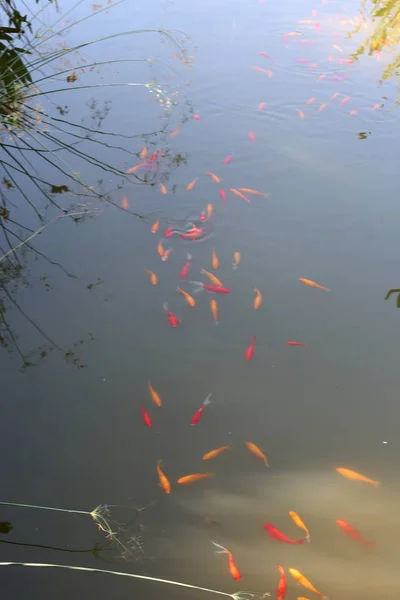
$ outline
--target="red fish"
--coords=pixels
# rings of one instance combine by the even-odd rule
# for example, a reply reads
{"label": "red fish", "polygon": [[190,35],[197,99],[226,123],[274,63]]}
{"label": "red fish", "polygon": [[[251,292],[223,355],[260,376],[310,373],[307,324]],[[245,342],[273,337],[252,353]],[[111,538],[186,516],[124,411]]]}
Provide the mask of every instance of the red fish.
{"label": "red fish", "polygon": [[271,56],[266,53],[262,51],[261,52],[260,50],[259,55],[267,58],[273,60]]}
{"label": "red fish", "polygon": [[151,427],[152,425],[152,421],[150,416],[146,410],[142,407],[140,407],[141,412],[144,425],[148,426],[146,427]]}
{"label": "red fish", "polygon": [[364,545],[369,546],[375,546],[374,542],[371,542],[364,539],[351,525],[344,521],[340,519],[337,519],[336,522],[339,527],[346,533],[352,537],[355,540]]}
{"label": "red fish", "polygon": [[277,568],[281,574],[281,576],[278,585],[276,589],[277,600],[284,600],[287,590],[287,585],[286,578],[283,566],[279,564],[276,564]]}
{"label": "red fish", "polygon": [[192,256],[188,253],[187,255],[187,259],[180,273],[180,279],[186,279],[187,276],[190,268]]}
{"label": "red fish", "polygon": [[232,155],[228,155],[223,161],[224,164],[229,164],[232,160],[233,156]]}
{"label": "red fish", "polygon": [[254,354],[255,342],[257,338],[256,336],[253,336],[246,352],[246,353],[245,357],[247,361],[251,360]]}
{"label": "red fish", "polygon": [[309,63],[310,61],[309,59],[299,58],[300,59],[295,59],[295,62],[300,63]]}
{"label": "red fish", "polygon": [[221,189],[219,190],[219,194],[223,202],[226,203],[227,199],[226,193],[225,190]]}
{"label": "red fish", "polygon": [[201,116],[197,114],[194,114],[193,117],[195,120],[200,120],[201,118]]}
{"label": "red fish", "polygon": [[172,327],[175,327],[182,321],[179,319],[172,313],[168,310],[168,306],[167,303],[163,303],[163,308],[167,316],[168,320],[168,321]]}
{"label": "red fish", "polygon": [[160,151],[158,150],[157,150],[147,159],[147,163],[148,162],[152,163],[156,161],[160,155]]}
{"label": "red fish", "polygon": [[268,523],[264,523],[263,527],[267,532],[271,538],[276,540],[279,542],[284,542],[290,544],[304,544],[305,540],[304,538],[298,539],[299,540],[294,540],[288,537],[282,532],[278,529],[272,525]]}
{"label": "red fish", "polygon": [[170,227],[166,229],[164,233],[164,237],[171,237],[176,231],[171,227]]}
{"label": "red fish", "polygon": [[231,575],[236,581],[240,581],[241,579],[241,574],[239,570],[234,561],[232,553],[226,548],[214,542],[211,543],[216,547],[222,549],[216,552],[219,553],[226,553],[228,556],[228,562],[229,570]]}
{"label": "red fish", "polygon": [[214,285],[208,285],[201,282],[194,281],[190,282],[195,285],[200,289],[203,289],[209,292],[219,294],[227,294],[231,293],[231,290],[222,286]]}
{"label": "red fish", "polygon": [[255,134],[253,133],[255,132],[249,132],[248,135],[249,139],[253,142],[255,142],[256,138]]}
{"label": "red fish", "polygon": [[300,346],[304,347],[307,345],[305,344],[300,342],[294,341],[287,341],[286,344],[292,346]]}
{"label": "red fish", "polygon": [[200,420],[201,419],[204,408],[211,403],[210,399],[212,394],[210,393],[206,398],[200,407],[193,416],[191,420],[191,425],[193,426],[197,425]]}
{"label": "red fish", "polygon": [[204,234],[205,230],[201,228],[196,228],[196,227],[186,232],[178,234],[181,239],[195,240],[202,236]]}

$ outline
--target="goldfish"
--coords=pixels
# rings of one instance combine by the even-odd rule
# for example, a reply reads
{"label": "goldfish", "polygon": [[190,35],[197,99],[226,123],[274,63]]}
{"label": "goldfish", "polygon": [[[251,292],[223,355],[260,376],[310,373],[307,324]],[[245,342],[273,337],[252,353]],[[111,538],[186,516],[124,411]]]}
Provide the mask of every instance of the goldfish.
{"label": "goldfish", "polygon": [[151,156],[148,159],[147,158],[148,162],[152,163],[156,161],[159,157],[160,155],[160,151],[158,150],[154,152],[153,152]]}
{"label": "goldfish", "polygon": [[211,283],[217,286],[222,287],[223,287],[223,285],[221,281],[213,274],[203,269],[202,268],[200,272],[205,275],[210,279]]}
{"label": "goldfish", "polygon": [[223,202],[226,203],[227,199],[226,192],[222,189],[220,189],[219,192],[219,194]]}
{"label": "goldfish", "polygon": [[140,163],[130,168],[126,171],[128,175],[136,172],[139,168],[146,166],[146,163]]}
{"label": "goldfish", "polygon": [[358,113],[358,109],[354,109],[355,110],[351,110],[349,113],[350,116],[354,116]]}
{"label": "goldfish", "polygon": [[317,79],[317,80],[321,80],[326,78],[328,76],[325,74],[321,74]]}
{"label": "goldfish", "polygon": [[193,189],[195,186],[197,181],[197,177],[191,181],[186,187],[186,190],[189,191],[193,190]]}
{"label": "goldfish", "polygon": [[254,354],[255,342],[257,338],[255,337],[257,336],[253,336],[249,345],[246,351],[245,357],[247,361],[251,360]]}
{"label": "goldfish", "polygon": [[213,206],[210,202],[209,204],[207,204],[206,212],[207,216],[207,219],[210,219],[213,213]]}
{"label": "goldfish", "polygon": [[163,406],[162,405],[162,403],[161,399],[159,395],[153,387],[150,381],[148,381],[148,387],[150,394],[151,398],[155,404],[159,407]]}
{"label": "goldfish", "polygon": [[252,66],[251,68],[259,72],[265,73],[269,78],[272,78],[273,75],[272,70],[268,69],[260,68],[262,67]]}
{"label": "goldfish", "polygon": [[302,538],[298,540],[294,540],[288,537],[282,532],[278,529],[272,525],[268,523],[264,523],[263,527],[267,532],[271,538],[276,540],[279,542],[283,542],[291,544],[303,544],[306,540]]}
{"label": "goldfish", "polygon": [[342,105],[343,105],[349,101],[350,99],[350,97],[346,97],[342,99],[339,104]]}
{"label": "goldfish", "polygon": [[180,279],[186,279],[187,276],[190,268],[191,262],[192,257],[190,253],[187,253],[187,259],[180,273]]}
{"label": "goldfish", "polygon": [[219,268],[220,264],[219,260],[216,254],[215,249],[212,249],[212,267],[215,271],[216,270]]}
{"label": "goldfish", "polygon": [[267,104],[264,102],[260,102],[258,105],[258,111],[261,112],[265,106]]}
{"label": "goldfish", "polygon": [[160,459],[157,463],[157,472],[159,479],[159,484],[167,495],[171,492],[171,485],[168,479],[165,475],[161,469],[162,462]]}
{"label": "goldfish", "polygon": [[172,227],[168,227],[164,232],[164,237],[170,237],[176,233],[177,233],[175,229]]}
{"label": "goldfish", "polygon": [[140,407],[141,412],[142,416],[143,422],[147,427],[151,427],[152,425],[152,421],[150,416],[147,412],[143,407]]}
{"label": "goldfish", "polygon": [[315,22],[312,20],[299,20],[296,22],[303,24],[311,24]]}
{"label": "goldfish", "polygon": [[122,199],[121,206],[122,209],[127,210],[129,206],[128,198],[125,194]]}
{"label": "goldfish", "polygon": [[211,399],[212,393],[210,393],[205,399],[199,408],[193,416],[191,420],[191,425],[193,426],[197,425],[201,418],[205,407],[206,406],[212,403]]}
{"label": "goldfish", "polygon": [[209,175],[214,183],[221,183],[221,179],[218,176],[211,172],[205,172],[206,175]]}
{"label": "goldfish", "polygon": [[322,103],[324,104],[321,104],[319,108],[319,112],[320,112],[327,108],[328,105],[326,103]]}
{"label": "goldfish", "polygon": [[299,109],[296,109],[297,112],[300,118],[300,119],[304,120],[305,119],[305,115],[303,111]]}
{"label": "goldfish", "polygon": [[256,137],[254,133],[255,132],[249,132],[248,135],[249,139],[253,142],[257,141],[256,140]]}
{"label": "goldfish", "polygon": [[161,258],[163,257],[165,252],[162,242],[162,240],[160,240],[157,246],[157,251],[158,253]]}
{"label": "goldfish", "polygon": [[331,100],[332,100],[336,99],[339,95],[340,97],[340,92],[336,92],[332,95]]}
{"label": "goldfish", "polygon": [[297,583],[304,586],[305,587],[309,590],[315,593],[320,597],[323,599],[327,600],[327,597],[325,596],[317,590],[305,576],[301,574],[298,570],[292,568],[288,568],[289,572]]}
{"label": "goldfish", "polygon": [[193,117],[195,120],[200,120],[201,118],[201,116],[197,114],[194,114]]}
{"label": "goldfish", "polygon": [[143,159],[147,157],[148,151],[146,147],[143,147],[140,153],[139,154],[139,158]]}
{"label": "goldfish", "polygon": [[168,191],[165,185],[161,183],[160,186],[160,190],[163,195],[165,195],[169,192]]}
{"label": "goldfish", "polygon": [[199,480],[200,480],[212,477],[215,473],[195,473],[179,478],[177,481],[178,484],[190,484]]}
{"label": "goldfish", "polygon": [[152,233],[156,233],[157,232],[159,228],[160,222],[158,219],[153,225],[152,224],[151,231]]}
{"label": "goldfish", "polygon": [[271,56],[262,51],[260,51],[259,54],[260,55],[269,59],[273,60]]}
{"label": "goldfish", "polygon": [[305,285],[318,289],[328,291],[330,291],[330,289],[320,285],[317,283],[311,280],[303,278],[301,278],[297,279]]}
{"label": "goldfish", "polygon": [[230,188],[230,191],[235,195],[246,201],[248,203],[250,203],[250,200],[241,192],[234,188]]}
{"label": "goldfish", "polygon": [[183,239],[191,240],[195,240],[199,239],[204,233],[206,231],[202,228],[194,228],[190,230],[183,233],[179,233],[179,237]]}
{"label": "goldfish", "polygon": [[158,280],[157,275],[153,272],[149,270],[146,269],[145,271],[150,277],[150,281],[153,286],[157,285]]}
{"label": "goldfish", "polygon": [[309,59],[301,58],[297,59],[295,59],[295,62],[300,63],[309,63],[310,61]]}
{"label": "goldfish", "polygon": [[263,460],[266,467],[269,467],[269,464],[267,458],[264,453],[260,450],[260,448],[253,443],[251,442],[246,442],[246,447],[247,445],[248,450],[256,456]]}
{"label": "goldfish", "polygon": [[266,197],[269,195],[250,188],[238,188],[239,191],[245,193],[252,195],[260,196],[262,197]]}
{"label": "goldfish", "polygon": [[173,248],[168,248],[170,249],[165,250],[163,256],[161,258],[162,261],[166,262],[168,260],[170,253],[171,255],[172,249]]}
{"label": "goldfish", "polygon": [[262,295],[259,289],[258,288],[254,288],[253,291],[254,291],[256,295],[254,299],[254,307],[256,310],[261,306],[262,302]]}
{"label": "goldfish", "polygon": [[170,135],[173,137],[177,136],[180,130],[181,125],[178,125],[171,133]]}
{"label": "goldfish", "polygon": [[195,285],[200,289],[213,293],[226,294],[231,293],[231,290],[222,286],[216,285],[207,285],[201,282],[193,281],[191,283]]}
{"label": "goldfish", "polygon": [[318,63],[314,63],[307,68],[310,70],[314,69],[318,67]]}
{"label": "goldfish", "polygon": [[184,297],[187,302],[189,306],[194,307],[196,304],[195,300],[189,293],[182,289],[178,287],[177,286],[177,291]]}
{"label": "goldfish", "polygon": [[276,591],[277,600],[284,600],[287,590],[287,583],[285,574],[283,566],[279,564],[275,565],[279,571],[281,575]]}
{"label": "goldfish", "polygon": [[382,106],[378,103],[376,103],[376,105],[375,103],[371,109],[372,110],[377,110]]}
{"label": "goldfish", "polygon": [[310,536],[308,528],[306,526],[300,517],[296,512],[290,510],[289,515],[297,526],[305,531],[306,535],[306,541],[309,542],[310,540]]}
{"label": "goldfish", "polygon": [[311,13],[314,18],[317,14],[317,10],[315,9],[314,8],[311,12]]}
{"label": "goldfish", "polygon": [[317,100],[317,98],[315,97],[311,97],[310,100],[309,98],[305,104],[305,106],[307,106],[311,104]]}
{"label": "goldfish", "polygon": [[232,444],[228,444],[226,445],[210,451],[204,454],[202,458],[202,460],[210,460],[214,458],[223,452],[231,448]]}
{"label": "goldfish", "polygon": [[231,575],[235,580],[240,581],[241,579],[241,575],[239,570],[234,561],[232,553],[226,548],[214,542],[211,543],[218,548],[222,549],[218,551],[215,552],[220,553],[226,553],[228,556],[228,562],[229,570]]}
{"label": "goldfish", "polygon": [[301,342],[289,340],[289,341],[286,342],[287,345],[292,346],[300,346],[304,347],[307,345]]}
{"label": "goldfish", "polygon": [[312,41],[307,41],[299,40],[299,42],[298,43],[302,45],[309,46],[313,45],[316,43]]}
{"label": "goldfish", "polygon": [[343,50],[340,46],[336,44],[332,44],[332,47],[337,50],[341,52],[343,52]]}
{"label": "goldfish", "polygon": [[218,324],[218,307],[217,303],[215,299],[212,299],[210,302],[210,306],[211,312],[215,322],[217,326]]}
{"label": "goldfish", "polygon": [[298,36],[296,35],[301,35],[301,32],[297,31],[292,31],[283,35],[287,36],[285,37]]}
{"label": "goldfish", "polygon": [[165,312],[168,319],[169,324],[173,327],[176,327],[180,322],[181,324],[181,320],[179,319],[172,313],[168,310],[168,306],[167,303],[163,303],[163,308]]}
{"label": "goldfish", "polygon": [[371,484],[375,487],[378,487],[380,484],[380,482],[369,478],[362,475],[354,471],[344,468],[340,467],[335,469],[338,473],[347,478],[353,480]]}
{"label": "goldfish", "polygon": [[223,159],[223,163],[225,164],[229,164],[232,161],[233,155],[228,155],[227,157]]}
{"label": "goldfish", "polygon": [[233,265],[232,265],[234,270],[236,270],[241,261],[241,256],[240,252],[236,251],[235,253],[234,251],[234,256]]}
{"label": "goldfish", "polygon": [[360,543],[367,546],[375,546],[374,542],[371,542],[364,539],[351,525],[344,521],[340,519],[337,519],[336,522],[339,527],[346,533],[352,537],[354,539]]}

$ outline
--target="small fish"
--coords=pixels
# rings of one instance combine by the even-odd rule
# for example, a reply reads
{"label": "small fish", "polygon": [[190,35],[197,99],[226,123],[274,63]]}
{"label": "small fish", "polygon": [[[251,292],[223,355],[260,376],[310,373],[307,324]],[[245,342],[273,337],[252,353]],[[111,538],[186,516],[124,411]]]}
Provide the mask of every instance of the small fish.
{"label": "small fish", "polygon": [[139,154],[139,158],[143,159],[147,157],[148,151],[146,147],[143,147],[140,153]]}
{"label": "small fish", "polygon": [[205,174],[210,176],[213,182],[217,183],[221,183],[221,179],[218,176],[211,172],[205,172]]}
{"label": "small fish", "polygon": [[353,480],[371,484],[375,487],[379,487],[380,483],[380,482],[369,478],[364,476],[361,474],[346,468],[345,468],[340,467],[335,469],[338,473],[347,478]]}
{"label": "small fish", "polygon": [[173,137],[177,136],[180,130],[181,125],[178,125],[171,133],[170,135]]}
{"label": "small fish", "polygon": [[323,599],[328,600],[326,596],[325,596],[317,590],[305,576],[301,574],[298,570],[292,568],[288,568],[289,572],[297,583],[304,586],[305,587],[309,590],[315,593],[320,597]]}
{"label": "small fish", "polygon": [[175,327],[181,323],[181,320],[179,319],[172,313],[168,310],[168,306],[167,303],[163,303],[163,308],[165,312],[168,319],[169,324],[173,327]]}
{"label": "small fish", "polygon": [[160,190],[163,195],[165,195],[169,192],[168,191],[165,185],[161,183],[160,186]]}
{"label": "small fish", "polygon": [[305,104],[305,106],[308,106],[315,102],[317,99],[316,97],[313,97],[309,98]]}
{"label": "small fish", "polygon": [[333,100],[340,96],[340,92],[336,92],[332,95],[331,100]]}
{"label": "small fish", "polygon": [[304,347],[307,345],[301,342],[295,341],[290,341],[292,340],[286,342],[286,344],[290,346],[299,346]]}
{"label": "small fish", "polygon": [[241,192],[238,190],[234,188],[230,188],[230,190],[233,194],[242,199],[246,201],[246,202],[250,204],[250,200]]}
{"label": "small fish", "polygon": [[220,189],[219,192],[219,194],[223,202],[226,203],[227,199],[226,192],[222,189]]}
{"label": "small fish", "polygon": [[287,590],[287,583],[285,574],[283,566],[279,564],[275,565],[279,571],[281,575],[276,591],[277,600],[284,600]]}
{"label": "small fish", "polygon": [[199,239],[204,233],[206,231],[202,228],[196,228],[196,227],[186,232],[178,234],[180,238],[190,240],[195,240]]}
{"label": "small fish", "polygon": [[150,277],[150,281],[153,286],[157,285],[158,281],[157,275],[153,272],[149,270],[146,269],[145,271]]}
{"label": "small fish", "polygon": [[253,304],[255,309],[258,310],[262,303],[262,295],[259,289],[257,288],[253,288],[253,291],[256,293]]}
{"label": "small fish", "polygon": [[332,54],[328,56],[328,60],[331,62],[335,61],[334,60],[334,55]]}
{"label": "small fish", "polygon": [[297,31],[292,31],[283,35],[287,36],[285,37],[290,37],[294,36],[301,35],[301,32]]}
{"label": "small fish", "polygon": [[162,402],[160,397],[152,385],[150,381],[148,381],[148,387],[151,398],[154,403],[159,407],[163,406],[162,405]]}
{"label": "small fish", "polygon": [[149,163],[153,163],[154,162],[159,158],[160,154],[161,154],[159,150],[158,150],[153,153],[152,154],[147,160]]}
{"label": "small fish", "polygon": [[303,278],[301,278],[297,279],[305,285],[318,289],[326,291],[330,291],[330,289],[320,285],[317,283],[311,280]]}
{"label": "small fish", "polygon": [[157,252],[161,258],[163,257],[165,252],[162,242],[162,240],[160,240],[157,246]]}
{"label": "small fish", "polygon": [[258,105],[258,111],[261,112],[265,106],[267,104],[264,102],[260,102]]}
{"label": "small fish", "polygon": [[173,248],[168,248],[170,249],[165,250],[163,256],[161,258],[162,261],[166,262],[168,260],[170,253],[171,255],[172,249]]}
{"label": "small fish", "polygon": [[207,285],[201,282],[195,281],[190,282],[198,287],[198,289],[202,289],[212,293],[226,294],[231,293],[231,290],[222,286],[216,285]]}
{"label": "small fish", "polygon": [[303,24],[312,24],[315,22],[312,20],[299,20],[296,22]]}
{"label": "small fish", "polygon": [[193,117],[195,120],[200,120],[201,118],[201,116],[197,114],[194,114]]}
{"label": "small fish", "polygon": [[213,213],[213,205],[209,203],[208,205],[207,203],[206,215],[207,213],[207,219],[210,219]]}
{"label": "small fish", "polygon": [[201,274],[203,274],[207,276],[211,282],[213,284],[220,287],[223,287],[223,285],[221,281],[213,274],[203,269],[200,270]]}
{"label": "small fish", "polygon": [[354,116],[357,115],[358,111],[359,113],[358,109],[353,109],[355,110],[351,110],[349,113],[350,116]]}
{"label": "small fish", "polygon": [[228,562],[229,570],[231,575],[236,581],[240,581],[241,579],[241,575],[239,570],[234,561],[232,553],[226,548],[214,542],[211,543],[218,548],[222,549],[216,552],[219,553],[224,553],[228,554]]}
{"label": "small fish", "polygon": [[128,198],[125,194],[122,199],[121,206],[122,209],[127,210],[129,206]]}
{"label": "small fish", "polygon": [[264,453],[260,450],[260,448],[253,443],[251,442],[246,442],[246,445],[249,451],[259,458],[263,460],[266,467],[269,467],[269,464],[267,458]]}
{"label": "small fish", "polygon": [[192,257],[191,254],[187,253],[187,259],[180,273],[180,279],[186,279],[187,276],[190,268],[191,264]]}
{"label": "small fish", "polygon": [[150,416],[146,410],[142,407],[140,407],[142,417],[144,425],[148,427],[151,427],[152,425],[152,421]]}
{"label": "small fish", "polygon": [[212,249],[212,259],[211,264],[212,262],[212,268],[217,271],[220,265],[220,262],[216,254],[215,249]]}
{"label": "small fish", "polygon": [[228,444],[228,445],[223,446],[208,452],[203,455],[202,460],[210,460],[214,458],[223,452],[231,448],[232,444]]}
{"label": "small fish", "polygon": [[170,237],[176,233],[177,233],[175,229],[172,227],[168,227],[164,232],[164,237]]}
{"label": "small fish", "polygon": [[328,105],[326,103],[322,103],[324,104],[321,104],[319,108],[319,112],[321,112],[325,109],[326,109]]}
{"label": "small fish", "polygon": [[257,141],[256,140],[256,137],[254,132],[249,132],[248,135],[249,139],[253,142]]}
{"label": "small fish", "polygon": [[165,475],[161,469],[162,461],[160,460],[158,461],[157,462],[157,472],[159,479],[159,484],[162,488],[166,494],[170,494],[171,490],[171,485],[168,479]]}
{"label": "small fish", "polygon": [[262,67],[252,66],[251,68],[259,72],[265,73],[269,78],[272,78],[273,75],[272,70],[268,69],[260,68]]}
{"label": "small fish", "polygon": [[130,168],[126,171],[128,175],[136,172],[139,168],[146,166],[146,163],[140,163]]}
{"label": "small fish", "polygon": [[297,59],[295,59],[295,62],[300,63],[309,63],[310,61],[309,59],[301,58]]}
{"label": "small fish", "polygon": [[368,541],[363,538],[352,526],[345,521],[341,520],[342,519],[337,519],[336,522],[337,524],[341,529],[355,540],[362,544],[370,547],[375,546],[374,542]]}
{"label": "small fish", "polygon": [[236,270],[241,261],[241,256],[240,252],[236,251],[233,256],[233,263],[232,265],[234,270]]}
{"label": "small fish", "polygon": [[178,287],[177,286],[177,291],[184,297],[187,302],[189,306],[194,307],[196,304],[195,300],[189,293],[182,289]]}
{"label": "small fish", "polygon": [[297,113],[300,118],[300,119],[304,120],[305,119],[305,115],[303,111],[299,109],[296,109]]}
{"label": "small fish", "polygon": [[316,43],[312,41],[307,41],[299,40],[299,42],[298,43],[302,45],[309,46],[313,45]]}
{"label": "small fish", "polygon": [[317,80],[321,80],[326,78],[327,76],[327,74],[321,74],[317,79]]}
{"label": "small fish", "polygon": [[297,526],[305,531],[306,535],[306,538],[305,538],[307,542],[310,542],[310,536],[308,528],[306,526],[300,517],[296,512],[292,511],[291,510],[288,514],[292,519]]}
{"label": "small fish", "polygon": [[332,44],[332,47],[337,50],[343,53],[343,50],[340,46],[336,44]]}
{"label": "small fish", "polygon": [[269,55],[266,53],[262,51],[261,52],[260,50],[259,55],[272,60],[274,59]]}
{"label": "small fish", "polygon": [[177,481],[178,484],[190,484],[194,482],[214,476],[214,473],[195,473],[179,478]]}
{"label": "small fish", "polygon": [[304,544],[305,540],[302,538],[298,540],[294,540],[290,538],[270,523],[264,523],[263,526],[271,538],[276,540],[281,543],[298,544]]}
{"label": "small fish", "polygon": [[317,14],[317,10],[315,9],[313,9],[311,13],[314,18]]}
{"label": "small fish", "polygon": [[197,425],[201,418],[205,407],[206,406],[212,403],[211,399],[212,393],[210,393],[205,399],[198,410],[196,412],[193,416],[191,420],[191,425],[193,426]]}
{"label": "small fish", "polygon": [[186,190],[189,191],[193,190],[193,189],[195,186],[197,181],[197,177],[196,177],[186,186]]}
{"label": "small fish", "polygon": [[377,104],[374,104],[372,108],[370,109],[374,111],[379,109],[380,107],[381,109],[381,105],[379,103],[375,103]]}
{"label": "small fish", "polygon": [[156,233],[157,232],[159,228],[160,222],[158,219],[153,225],[152,224],[151,231],[152,233]]}
{"label": "small fish", "polygon": [[228,164],[232,161],[233,155],[228,155],[224,160],[223,158],[223,162],[224,164]]}
{"label": "small fish", "polygon": [[217,303],[215,299],[212,299],[210,302],[210,308],[216,325],[218,325],[218,307]]}
{"label": "small fish", "polygon": [[252,195],[260,196],[262,197],[266,197],[269,195],[250,188],[238,188],[239,191],[245,193]]}
{"label": "small fish", "polygon": [[314,69],[318,67],[318,63],[314,63],[307,68],[310,70]]}
{"label": "small fish", "polygon": [[346,97],[342,99],[339,104],[342,105],[343,105],[349,101],[350,99],[350,97]]}

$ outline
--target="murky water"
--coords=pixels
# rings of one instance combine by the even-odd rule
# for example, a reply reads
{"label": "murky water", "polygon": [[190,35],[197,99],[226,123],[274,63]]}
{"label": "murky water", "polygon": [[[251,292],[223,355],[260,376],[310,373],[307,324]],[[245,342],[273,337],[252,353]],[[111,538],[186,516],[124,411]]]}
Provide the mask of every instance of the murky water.
{"label": "murky water", "polygon": [[[162,196],[158,186],[138,186],[104,172],[104,182],[118,207],[126,194],[131,210],[148,216],[144,221],[103,203],[97,216],[77,226],[66,219],[46,229],[36,246],[80,278],[71,280],[48,264],[54,288],[20,288],[18,302],[65,349],[81,338],[80,355],[87,368],[75,369],[53,351],[41,365],[19,374],[20,357],[2,358],[2,500],[91,511],[98,503],[149,506],[121,535],[129,551],[108,552],[111,563],[96,562],[92,556],[3,544],[1,560],[70,564],[118,570],[177,580],[231,593],[241,589],[273,594],[278,581],[277,563],[300,570],[331,600],[397,599],[400,591],[397,574],[399,417],[398,312],[394,299],[383,301],[387,290],[398,286],[398,148],[399,112],[392,108],[397,93],[393,82],[378,84],[384,63],[374,56],[349,65],[346,60],[357,44],[346,36],[359,9],[357,2],[279,2],[180,0],[170,2],[124,3],[90,21],[90,38],[132,28],[182,30],[198,49],[193,69],[175,75],[167,66],[173,48],[158,43],[156,37],[118,38],[87,55],[93,60],[157,56],[166,61],[159,69],[159,81],[177,86],[201,119],[188,118],[176,136],[159,136],[165,150],[188,158],[164,180],[169,193]],[[131,594],[170,599],[203,597],[206,593],[109,576],[38,569],[2,570],[4,597],[67,598],[73,597],[124,598]],[[15,528],[0,540],[83,549],[105,540],[90,517],[4,507],[1,517]],[[143,89],[105,88],[95,92],[97,102],[113,101],[103,129],[133,134],[158,130],[165,122],[160,106]],[[220,323],[216,328],[209,309],[210,295],[200,291],[193,309],[175,292],[188,250],[193,256],[189,279],[201,280],[200,268],[211,270],[211,248],[215,248],[221,263],[217,275],[233,293],[217,297]],[[173,237],[164,240],[165,248],[173,248],[168,261],[162,263],[155,249],[163,231],[197,219],[209,202],[215,207],[203,239],[192,242]],[[286,513],[296,510],[310,529],[312,544],[291,546],[269,539],[262,524],[269,521],[294,539],[302,536]],[[101,74],[104,82],[147,81],[149,65],[108,66]],[[101,149],[104,162],[117,161],[124,171],[135,164],[144,140],[129,140],[130,156],[117,149]],[[342,465],[382,481],[380,489],[344,479],[333,470]],[[15,311],[14,322],[27,349],[43,342],[38,333]],[[213,540],[230,548],[243,575],[239,584],[230,577],[225,556],[214,554]],[[365,547],[342,533],[334,521],[344,519],[377,547]],[[184,474],[213,470],[214,478],[183,487],[173,483]],[[86,116],[92,89],[67,99],[73,112]],[[156,462],[160,459],[173,488],[169,497],[157,486]],[[72,167],[96,187],[99,171],[74,159]],[[260,190],[269,197],[252,196],[250,205],[228,191],[242,187]],[[230,443],[233,448],[207,464],[200,460],[205,451]],[[270,469],[246,450],[247,439],[260,446],[269,458]],[[189,421],[209,392],[213,394],[200,423],[192,428]],[[70,44],[87,39],[88,26],[80,25],[67,35]],[[169,326],[162,308],[164,301],[183,322],[175,329]],[[289,574],[287,599],[316,594],[295,586]],[[152,405],[146,388],[149,379],[162,397],[163,407]],[[143,404],[152,416],[153,428],[144,428],[138,408]],[[302,285],[297,278],[307,278],[331,289],[329,293]],[[128,509],[111,509],[112,517],[128,523],[132,516]],[[246,348],[254,334],[257,338],[253,360],[245,361]],[[37,283],[44,270],[31,261],[31,282]],[[260,310],[253,309],[254,286],[264,294]],[[145,268],[158,274],[158,286],[151,287]],[[215,172],[223,181],[217,186],[204,172]],[[233,253],[241,252],[240,267],[232,269]],[[287,340],[303,341],[307,347],[288,347]],[[160,233],[152,234],[149,227],[160,218]],[[225,205],[219,195],[220,187],[228,193]],[[251,67],[271,69],[272,77]],[[198,176],[193,191],[184,188]],[[171,130],[180,122],[174,113]],[[98,81],[94,73],[84,83]],[[89,291],[86,284],[101,282]]]}

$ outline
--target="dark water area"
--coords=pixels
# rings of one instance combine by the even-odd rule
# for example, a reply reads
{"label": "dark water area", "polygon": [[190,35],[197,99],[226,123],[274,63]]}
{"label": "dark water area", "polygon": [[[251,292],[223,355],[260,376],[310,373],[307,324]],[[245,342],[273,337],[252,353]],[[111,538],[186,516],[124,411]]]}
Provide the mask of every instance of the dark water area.
{"label": "dark water area", "polygon": [[[97,214],[79,224],[63,218],[36,237],[36,247],[78,277],[73,280],[49,263],[44,267],[52,282],[51,290],[40,284],[44,266],[28,255],[27,278],[32,285],[19,287],[18,303],[62,349],[74,347],[86,368],[74,368],[54,349],[40,364],[21,373],[19,354],[2,354],[2,501],[92,512],[99,504],[148,507],[137,515],[131,508],[110,507],[110,516],[125,548],[113,544],[96,560],[91,553],[66,553],[53,549],[1,544],[1,561],[52,563],[127,572],[179,581],[232,594],[241,590],[274,596],[279,577],[276,564],[300,570],[330,600],[386,600],[399,598],[397,563],[399,477],[398,322],[400,315],[393,297],[384,302],[386,291],[400,284],[398,265],[398,184],[399,112],[396,108],[396,81],[380,82],[385,56],[364,57],[352,65],[347,60],[363,37],[347,38],[361,9],[357,2],[181,1],[118,4],[65,32],[64,41],[70,45],[131,29],[161,28],[175,33],[195,56],[190,69],[174,58],[175,47],[155,34],[116,38],[81,51],[89,62],[152,57],[155,64],[118,63],[82,75],[81,85],[145,82],[155,75],[167,101],[177,102],[169,117],[146,88],[106,87],[59,93],[56,102],[67,106],[77,121],[88,118],[90,101],[110,104],[102,128],[122,134],[112,142],[129,150],[100,147],[101,159],[126,170],[138,163],[142,146],[169,154],[158,158],[153,187],[104,172],[64,152],[59,156],[91,186],[107,190],[114,205],[77,198]],[[2,568],[3,597],[40,599],[160,597],[170,600],[208,597],[206,592],[109,575],[38,568]],[[108,540],[89,515],[2,506],[1,519],[14,525],[3,540],[85,550]],[[212,271],[212,248],[221,262],[215,274],[232,293],[213,295],[200,290],[193,308],[175,291],[178,285],[192,294],[195,286],[178,278],[189,251],[192,258],[188,280],[209,282],[199,270]],[[296,510],[310,530],[311,544],[289,545],[269,538],[262,523],[271,523],[295,540],[303,536],[287,514]],[[164,263],[156,251],[166,227],[182,230],[191,222],[206,230],[201,240],[163,238],[164,247],[173,249]],[[41,336],[15,308],[12,323],[25,349],[43,344]],[[239,583],[230,577],[226,556],[215,554],[211,540],[230,548],[243,577]],[[340,477],[334,469],[343,466],[381,482],[379,488]],[[318,595],[295,584],[287,571],[287,600]],[[349,522],[374,548],[358,543],[337,526],[336,518]],[[215,477],[184,486],[175,482],[185,474],[213,471]],[[156,462],[161,459],[173,491],[167,496],[158,485]],[[232,448],[210,462],[201,461],[204,452],[231,443]],[[230,188],[250,188],[269,195],[249,195],[250,204],[230,192]],[[270,467],[246,450],[245,441],[251,441],[266,453]],[[209,392],[213,397],[195,428],[189,423]],[[152,402],[146,385],[149,380],[162,398],[162,408]],[[60,185],[67,182],[50,167],[40,174]],[[91,9],[83,2],[67,18],[78,20]],[[168,324],[164,304],[182,321],[175,329]],[[209,308],[212,297],[218,302],[219,323],[216,327]],[[253,360],[244,360],[252,336],[257,336]],[[152,428],[143,426],[140,405],[152,416]],[[46,26],[54,22],[54,8],[39,15]],[[142,220],[119,208],[126,195],[130,210],[146,217]],[[157,136],[125,140],[122,136],[156,131]],[[302,277],[329,288],[330,292],[301,284]],[[253,287],[262,292],[262,306],[255,311]],[[198,217],[212,203],[214,213],[204,222]],[[158,275],[158,285],[151,286],[146,269]],[[214,172],[222,181],[216,185],[204,172]],[[232,265],[235,251],[242,257],[236,270]],[[161,229],[153,234],[150,227],[159,219]],[[290,340],[303,342],[305,347],[285,344]],[[226,204],[218,194],[221,188],[227,192]],[[60,1],[60,19],[68,4]],[[197,177],[191,192],[185,187]]]}

